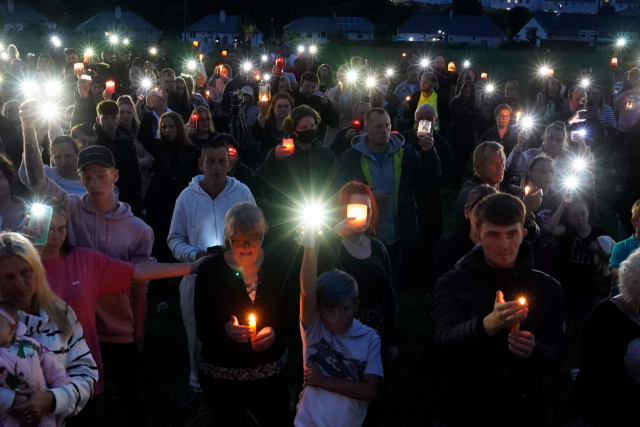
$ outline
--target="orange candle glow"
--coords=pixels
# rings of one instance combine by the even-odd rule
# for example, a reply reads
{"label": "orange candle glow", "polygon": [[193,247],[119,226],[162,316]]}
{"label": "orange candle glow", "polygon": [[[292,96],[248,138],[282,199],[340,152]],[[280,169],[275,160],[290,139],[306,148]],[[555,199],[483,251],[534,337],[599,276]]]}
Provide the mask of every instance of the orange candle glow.
{"label": "orange candle glow", "polygon": [[549,69],[548,74],[548,76],[552,76],[554,75],[554,71],[553,69]]}
{"label": "orange candle glow", "polygon": [[530,191],[530,186],[525,186],[524,191],[525,195],[529,195],[528,194]]}
{"label": "orange candle glow", "polygon": [[209,97],[210,95],[210,91],[208,90],[204,93],[206,93],[206,97]]}
{"label": "orange candle glow", "polygon": [[84,71],[84,64],[82,63],[75,63],[74,66],[74,73],[77,77],[78,76]]}
{"label": "orange candle glow", "polygon": [[518,124],[522,114],[519,110],[517,113],[516,111],[516,125]]}
{"label": "orange candle glow", "polygon": [[453,72],[456,70],[456,67],[454,62],[450,62],[448,65],[448,71]]}
{"label": "orange candle glow", "polygon": [[618,61],[617,57],[615,57],[611,59],[611,65],[613,66],[617,66]]}
{"label": "orange candle glow", "polygon": [[403,53],[402,56],[405,57],[408,55],[405,53]]}
{"label": "orange candle glow", "polygon": [[286,149],[292,153],[293,153],[295,149],[294,140],[292,139],[283,139],[283,145]]}
{"label": "orange candle glow", "polygon": [[221,52],[222,56],[226,57],[228,53],[226,50],[224,50]]}
{"label": "orange candle glow", "polygon": [[[517,323],[510,328],[510,333],[514,333],[520,330],[520,323]],[[524,306],[526,303],[526,302],[525,298],[520,297],[518,301],[519,301],[520,305]]]}
{"label": "orange candle glow", "polygon": [[203,54],[202,53],[200,54],[199,55],[200,62],[204,61],[203,60]]}
{"label": "orange candle glow", "polygon": [[199,46],[199,42],[197,41],[193,41],[193,47],[197,47]]}
{"label": "orange candle glow", "polygon": [[109,92],[114,93],[115,91],[115,82],[113,81],[107,81],[106,84],[106,88]]}
{"label": "orange candle glow", "polygon": [[365,226],[368,213],[368,206],[363,204],[348,204],[347,207],[347,217],[351,218],[352,217],[356,219],[351,220],[347,223],[352,226]]}
{"label": "orange candle glow", "polygon": [[251,329],[251,339],[252,341],[255,340],[257,333],[257,328],[256,319],[253,313],[249,317],[249,326]]}
{"label": "orange candle glow", "polygon": [[487,73],[481,73],[481,79],[487,79],[488,75]]}

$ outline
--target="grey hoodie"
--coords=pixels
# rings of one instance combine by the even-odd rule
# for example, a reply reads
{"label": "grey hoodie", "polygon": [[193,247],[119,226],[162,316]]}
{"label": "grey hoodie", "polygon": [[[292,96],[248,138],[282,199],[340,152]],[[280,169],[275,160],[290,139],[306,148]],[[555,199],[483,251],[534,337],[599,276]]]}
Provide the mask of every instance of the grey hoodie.
{"label": "grey hoodie", "polygon": [[[384,159],[383,166],[381,167],[370,150],[367,144],[367,135],[356,136],[352,142],[352,147],[366,156],[370,171],[376,193],[376,200],[378,203],[378,224],[376,237],[386,245],[390,245],[398,242],[396,210],[396,203],[398,195],[395,192],[395,172],[393,154],[401,148],[404,144],[404,139],[400,134],[392,133],[389,142]],[[389,197],[380,197],[378,193],[384,193]]]}

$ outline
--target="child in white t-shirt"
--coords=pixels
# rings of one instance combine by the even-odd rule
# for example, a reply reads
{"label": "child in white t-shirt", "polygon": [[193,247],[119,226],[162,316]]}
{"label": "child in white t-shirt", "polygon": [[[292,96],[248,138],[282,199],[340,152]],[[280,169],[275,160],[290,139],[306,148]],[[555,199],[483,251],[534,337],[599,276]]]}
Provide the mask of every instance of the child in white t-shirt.
{"label": "child in white t-shirt", "polygon": [[361,426],[365,418],[368,402],[376,399],[380,381],[384,377],[380,351],[380,339],[377,333],[354,318],[358,305],[358,288],[354,278],[346,273],[336,270],[325,273],[317,278],[317,248],[314,242],[305,248],[301,272],[301,308],[300,317],[305,365],[304,370],[304,387],[297,406],[297,414],[294,423],[296,427],[324,426],[329,427],[354,427]]}

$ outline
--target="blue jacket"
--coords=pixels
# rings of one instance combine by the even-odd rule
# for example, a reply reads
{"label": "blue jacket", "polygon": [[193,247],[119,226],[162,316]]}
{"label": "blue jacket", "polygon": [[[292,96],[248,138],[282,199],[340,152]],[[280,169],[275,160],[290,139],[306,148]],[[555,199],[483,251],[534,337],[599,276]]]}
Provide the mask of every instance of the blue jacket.
{"label": "blue jacket", "polygon": [[392,133],[390,138],[389,147],[382,169],[378,164],[368,147],[366,135],[357,136],[352,141],[352,147],[342,154],[336,180],[337,188],[341,188],[345,184],[351,181],[357,181],[367,184],[376,192],[374,183],[382,179],[387,180],[392,179],[395,190],[394,198],[395,216],[395,230],[401,249],[408,249],[420,243],[420,231],[431,225],[425,223],[426,201],[430,190],[439,183],[440,175],[440,160],[434,147],[426,153],[417,150],[409,144],[405,144],[404,139],[401,135]]}

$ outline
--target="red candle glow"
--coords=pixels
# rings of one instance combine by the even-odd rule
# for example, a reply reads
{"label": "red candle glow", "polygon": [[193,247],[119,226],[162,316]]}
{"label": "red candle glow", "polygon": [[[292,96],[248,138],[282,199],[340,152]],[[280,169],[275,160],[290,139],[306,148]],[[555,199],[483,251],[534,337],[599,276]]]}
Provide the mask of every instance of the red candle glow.
{"label": "red candle glow", "polygon": [[232,147],[229,147],[228,150],[230,158],[233,160],[237,159],[237,157],[238,157],[236,148]]}
{"label": "red candle glow", "polygon": [[613,66],[617,66],[618,61],[617,57],[615,57],[611,59],[611,65]]}
{"label": "red candle glow", "polygon": [[292,139],[283,139],[283,145],[289,152],[293,153],[295,149],[294,140]]}
{"label": "red candle glow", "polygon": [[353,120],[352,124],[352,128],[359,133],[361,124],[359,120]]}
{"label": "red candle glow", "polygon": [[109,92],[114,93],[115,91],[115,82],[113,81],[108,81],[104,84],[106,84],[106,88]]}
{"label": "red candle glow", "polygon": [[348,204],[347,207],[347,217],[351,218],[352,217],[356,219],[347,222],[352,226],[365,226],[368,213],[368,206],[361,204]]}

